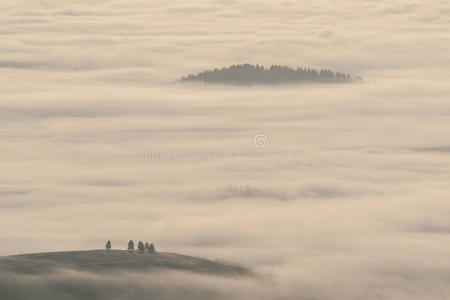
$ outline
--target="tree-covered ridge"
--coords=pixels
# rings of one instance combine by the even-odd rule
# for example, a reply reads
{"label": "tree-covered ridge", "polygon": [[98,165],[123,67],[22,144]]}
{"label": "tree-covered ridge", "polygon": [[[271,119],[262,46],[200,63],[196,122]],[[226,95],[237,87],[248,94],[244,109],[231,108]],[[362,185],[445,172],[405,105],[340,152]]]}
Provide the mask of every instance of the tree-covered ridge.
{"label": "tree-covered ridge", "polygon": [[244,64],[239,64],[223,68],[204,71],[196,74],[190,74],[181,78],[181,81],[194,81],[214,83],[245,84],[270,83],[292,83],[307,82],[330,83],[343,83],[352,81],[351,75],[340,72],[334,72],[328,69],[319,70],[308,68],[294,68],[286,66],[276,65],[266,68],[260,65]]}

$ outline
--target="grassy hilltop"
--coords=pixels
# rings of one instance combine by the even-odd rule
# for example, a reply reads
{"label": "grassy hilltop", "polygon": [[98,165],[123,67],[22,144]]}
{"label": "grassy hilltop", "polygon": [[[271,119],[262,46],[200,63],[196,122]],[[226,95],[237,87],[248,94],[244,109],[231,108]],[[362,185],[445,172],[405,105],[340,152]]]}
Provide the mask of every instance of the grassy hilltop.
{"label": "grassy hilltop", "polygon": [[57,252],[30,254],[0,257],[0,272],[9,272],[19,274],[31,274],[48,273],[60,268],[84,271],[99,272],[97,273],[116,271],[150,271],[156,269],[168,269],[220,275],[246,275],[250,272],[242,267],[229,265],[207,260],[179,254],[163,252],[158,252],[155,254],[132,252],[120,250],[112,250],[108,252],[105,250],[92,250],[86,251]]}

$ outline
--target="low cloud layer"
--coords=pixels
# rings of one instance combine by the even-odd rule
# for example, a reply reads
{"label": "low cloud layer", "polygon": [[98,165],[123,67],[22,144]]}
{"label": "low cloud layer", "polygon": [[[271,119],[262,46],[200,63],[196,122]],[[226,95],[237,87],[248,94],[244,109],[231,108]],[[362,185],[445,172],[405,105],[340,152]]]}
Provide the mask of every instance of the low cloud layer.
{"label": "low cloud layer", "polygon": [[[24,3],[9,1],[0,4],[0,170],[0,255],[35,252],[101,248],[110,239],[115,249],[124,249],[129,239],[152,241],[158,249],[244,264],[255,270],[261,278],[247,281],[176,274],[113,274],[102,276],[65,270],[42,278],[0,274],[0,298],[19,299],[34,295],[47,300],[50,292],[58,299],[72,299],[82,285],[85,298],[112,299],[141,299],[151,293],[157,299],[185,298],[248,299],[353,299],[432,300],[449,298],[448,183],[450,179],[448,139],[449,117],[449,12],[446,1],[423,2],[398,0],[389,3],[353,0],[337,5],[331,1],[231,1],[197,0],[187,3],[179,1],[88,1],[49,0]],[[364,77],[364,82],[342,86],[316,85],[291,85],[280,87],[228,87],[182,84],[175,82],[181,75],[237,63],[247,63],[335,69]],[[162,155],[159,160],[148,160],[149,146]],[[207,153],[215,153],[231,159],[208,161]],[[265,144],[254,143],[257,136],[266,136]],[[301,155],[299,161],[291,160],[296,153]]]}
{"label": "low cloud layer", "polygon": [[[93,299],[141,299],[145,298],[158,299],[196,299],[200,298],[219,299],[294,299],[303,298],[327,300],[340,299],[356,300],[361,298],[376,299],[380,297],[384,299],[430,299],[449,292],[447,283],[450,275],[446,267],[427,265],[406,266],[393,265],[383,268],[369,265],[363,277],[354,272],[359,267],[349,260],[341,258],[341,261],[349,263],[346,268],[334,266],[332,270],[322,270],[320,278],[306,274],[306,270],[280,274],[276,276],[253,278],[239,278],[201,275],[172,271],[156,271],[144,273],[113,273],[100,275],[61,269],[51,274],[38,276],[4,273],[0,274],[0,296],[10,300],[33,299],[37,300],[52,299],[72,300]],[[333,272],[342,272],[346,278],[334,279]],[[306,269],[312,266],[306,264]]]}

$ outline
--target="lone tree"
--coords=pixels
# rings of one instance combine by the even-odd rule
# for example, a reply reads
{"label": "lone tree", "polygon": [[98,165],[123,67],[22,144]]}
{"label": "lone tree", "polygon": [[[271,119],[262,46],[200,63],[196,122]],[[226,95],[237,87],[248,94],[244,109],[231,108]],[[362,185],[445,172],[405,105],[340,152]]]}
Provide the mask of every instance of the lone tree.
{"label": "lone tree", "polygon": [[155,248],[153,244],[150,244],[149,249],[148,247],[148,252],[151,254],[155,254],[156,253]]}
{"label": "lone tree", "polygon": [[130,240],[128,244],[128,251],[134,251],[134,244],[133,240]]}
{"label": "lone tree", "polygon": [[138,246],[138,251],[142,253],[146,250],[145,249],[144,245],[142,241],[139,241]]}
{"label": "lone tree", "polygon": [[109,239],[106,244],[106,250],[109,252],[112,247],[111,241]]}

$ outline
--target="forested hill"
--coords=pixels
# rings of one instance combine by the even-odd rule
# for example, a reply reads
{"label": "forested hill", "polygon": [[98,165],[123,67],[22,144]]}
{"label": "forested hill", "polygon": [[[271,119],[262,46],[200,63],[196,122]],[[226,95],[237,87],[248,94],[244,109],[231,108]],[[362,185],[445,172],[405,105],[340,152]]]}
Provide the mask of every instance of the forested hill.
{"label": "forested hill", "polygon": [[202,82],[228,84],[271,84],[294,83],[347,83],[352,81],[351,75],[340,72],[334,72],[328,69],[319,70],[308,68],[292,68],[287,66],[273,65],[269,68],[265,68],[264,66],[247,64],[240,64],[234,65],[220,69],[207,70],[196,74],[190,74],[181,78],[181,82],[195,81]]}
{"label": "forested hill", "polygon": [[[100,273],[116,271],[119,272],[146,271],[168,269],[227,276],[236,275],[251,275],[251,272],[245,268],[194,257],[172,253],[160,252],[153,254],[119,250],[93,250],[89,251],[81,251],[59,252],[28,254],[4,257],[0,257],[0,274],[4,273],[19,274],[42,274],[55,272],[61,269],[79,271],[88,271],[96,273]],[[1,283],[0,286],[0,299],[7,299],[1,297]]]}

